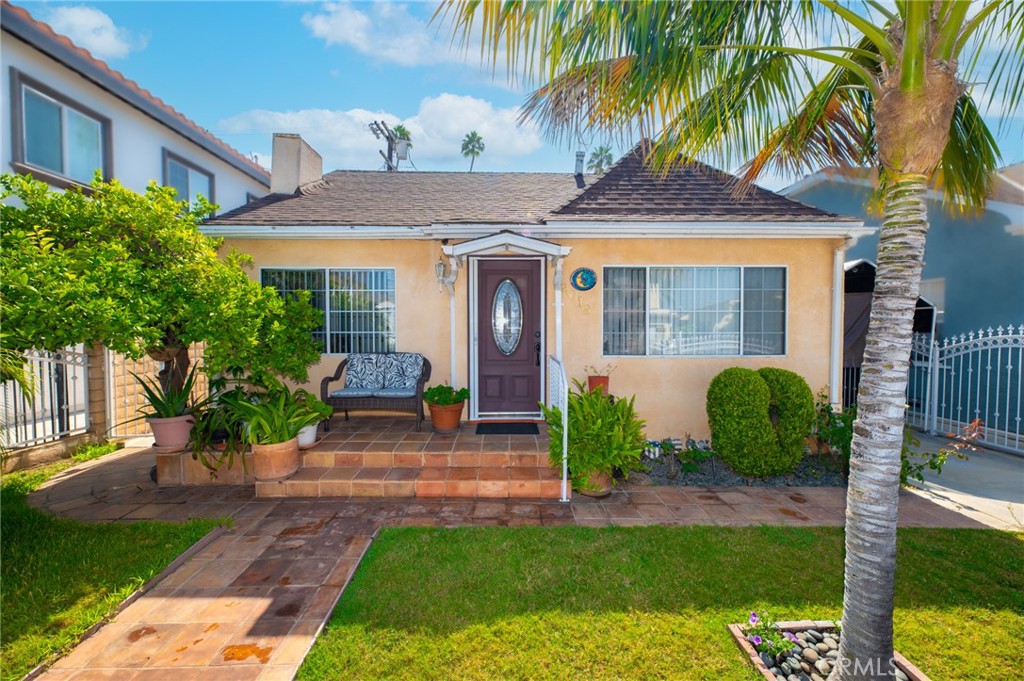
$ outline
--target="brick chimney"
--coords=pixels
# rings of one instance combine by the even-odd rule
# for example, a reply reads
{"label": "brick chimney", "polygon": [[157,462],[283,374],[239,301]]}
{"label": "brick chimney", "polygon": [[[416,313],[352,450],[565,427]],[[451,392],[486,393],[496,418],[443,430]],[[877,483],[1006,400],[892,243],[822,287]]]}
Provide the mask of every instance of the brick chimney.
{"label": "brick chimney", "polygon": [[271,183],[271,194],[293,194],[302,186],[320,180],[323,173],[321,156],[297,134],[275,133],[273,137]]}

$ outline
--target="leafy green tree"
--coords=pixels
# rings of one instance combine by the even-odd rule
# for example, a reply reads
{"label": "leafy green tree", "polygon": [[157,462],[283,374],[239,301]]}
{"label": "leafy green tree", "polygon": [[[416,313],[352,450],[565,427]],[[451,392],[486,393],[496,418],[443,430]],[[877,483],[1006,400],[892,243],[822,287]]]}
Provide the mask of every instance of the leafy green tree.
{"label": "leafy green tree", "polygon": [[967,0],[817,1],[774,2],[763,0],[656,2],[507,2],[498,6],[473,0],[449,0],[437,12],[465,42],[482,35],[481,52],[494,62],[508,54],[513,71],[542,74],[543,82],[527,100],[524,112],[554,135],[572,138],[581,130],[640,131],[656,138],[647,151],[650,164],[660,170],[709,154],[725,165],[744,159],[744,180],[753,181],[769,166],[789,172],[813,171],[824,165],[867,165],[880,169],[883,216],[877,260],[878,266],[852,449],[846,521],[846,567],[842,644],[833,680],[889,678],[892,649],[896,527],[904,407],[914,310],[918,294],[928,224],[924,198],[931,182],[938,179],[949,202],[968,207],[982,206],[999,153],[972,94],[984,82],[990,102],[1003,101],[1005,120],[1019,106],[1024,77],[1024,3],[996,0],[973,4]]}
{"label": "leafy green tree", "polygon": [[610,147],[605,145],[601,145],[592,152],[587,165],[587,170],[594,174],[601,174],[613,164],[613,157]]}
{"label": "leafy green tree", "polygon": [[481,136],[475,130],[466,134],[461,145],[461,152],[463,156],[471,158],[470,172],[472,173],[475,160],[485,149],[485,145]]}
{"label": "leafy green tree", "polygon": [[17,351],[32,348],[54,351],[76,343],[101,344],[136,359],[146,353],[170,364],[161,378],[165,385],[182,383],[189,367],[188,348],[194,341],[206,343],[204,361],[208,372],[263,376],[272,373],[304,382],[308,366],[320,358],[309,332],[316,326],[318,316],[308,302],[308,293],[287,301],[246,276],[250,258],[233,251],[218,257],[221,241],[199,233],[198,222],[214,208],[203,199],[192,206],[175,199],[174,189],[150,185],[142,196],[115,182],[94,181],[89,190],[52,191],[47,185],[22,175],[0,175],[3,258],[0,262],[0,291],[6,347]]}

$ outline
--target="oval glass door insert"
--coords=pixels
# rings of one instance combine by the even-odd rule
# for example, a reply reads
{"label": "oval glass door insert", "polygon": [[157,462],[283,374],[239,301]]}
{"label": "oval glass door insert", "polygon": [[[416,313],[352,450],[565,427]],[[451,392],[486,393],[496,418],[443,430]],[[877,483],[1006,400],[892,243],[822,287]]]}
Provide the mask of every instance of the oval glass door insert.
{"label": "oval glass door insert", "polygon": [[515,283],[510,279],[504,279],[499,284],[496,290],[492,308],[492,325],[495,342],[500,352],[507,356],[514,353],[520,342],[522,331],[522,303],[519,291]]}

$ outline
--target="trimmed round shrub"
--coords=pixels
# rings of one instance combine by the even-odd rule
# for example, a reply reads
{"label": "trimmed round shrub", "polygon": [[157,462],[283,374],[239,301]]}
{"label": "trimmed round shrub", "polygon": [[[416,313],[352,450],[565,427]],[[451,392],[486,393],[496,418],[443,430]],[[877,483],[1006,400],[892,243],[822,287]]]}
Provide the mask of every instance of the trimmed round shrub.
{"label": "trimmed round shrub", "polygon": [[785,369],[766,367],[757,371],[769,389],[770,396],[769,417],[774,430],[779,448],[779,467],[785,473],[792,473],[799,464],[804,454],[805,441],[810,436],[815,420],[814,396],[809,386],[803,377],[796,373]]}
{"label": "trimmed round shrub", "polygon": [[771,463],[776,458],[766,453],[778,451],[778,444],[768,416],[771,396],[768,388],[761,376],[754,370],[742,368],[730,368],[721,372],[712,380],[707,393],[707,410],[712,436],[712,449],[738,474],[754,477],[765,477],[776,473]]}
{"label": "trimmed round shrub", "polygon": [[804,440],[810,433],[815,418],[812,392],[803,377],[787,370],[767,368],[758,371],[742,368],[731,368],[723,371],[713,379],[707,393],[707,410],[712,436],[712,449],[736,472],[747,477],[767,477],[792,474],[803,456]]}

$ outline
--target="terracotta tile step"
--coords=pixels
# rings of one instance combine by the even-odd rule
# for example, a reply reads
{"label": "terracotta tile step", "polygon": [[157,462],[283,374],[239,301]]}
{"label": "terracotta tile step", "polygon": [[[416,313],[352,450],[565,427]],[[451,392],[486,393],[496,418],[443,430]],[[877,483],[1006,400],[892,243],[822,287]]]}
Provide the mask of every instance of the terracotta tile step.
{"label": "terracotta tile step", "polygon": [[508,467],[545,468],[549,466],[547,452],[512,450],[499,452],[429,451],[404,451],[400,449],[392,451],[350,451],[344,448],[335,450],[322,444],[315,448],[304,452],[302,458],[304,467],[327,468],[335,467],[374,468],[407,467],[418,468],[431,467],[504,468]]}
{"label": "terracotta tile step", "polygon": [[561,489],[560,473],[550,468],[528,467],[425,467],[303,467],[287,480],[255,483],[257,497],[437,497],[490,498],[560,498]]}

